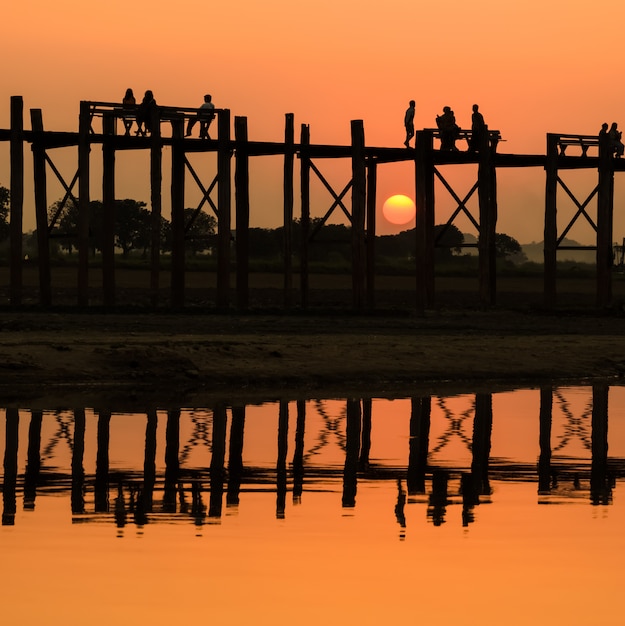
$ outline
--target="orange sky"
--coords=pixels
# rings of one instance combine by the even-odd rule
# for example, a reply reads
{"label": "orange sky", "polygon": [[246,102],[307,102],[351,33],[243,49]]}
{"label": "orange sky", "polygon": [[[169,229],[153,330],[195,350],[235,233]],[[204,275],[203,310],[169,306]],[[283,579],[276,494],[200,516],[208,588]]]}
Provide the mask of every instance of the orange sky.
{"label": "orange sky", "polygon": [[[176,10],[162,0],[123,2],[112,0],[104,6],[69,0],[32,0],[3,7],[3,79],[0,88],[0,128],[9,127],[9,96],[23,95],[27,121],[29,108],[42,108],[47,129],[76,131],[79,100],[119,101],[128,85],[138,94],[152,88],[160,105],[199,106],[204,92],[212,92],[215,105],[247,117],[251,140],[281,141],[284,134],[284,113],[294,113],[296,126],[310,124],[312,142],[348,144],[351,119],[363,119],[367,145],[401,146],[404,138],[403,115],[409,99],[417,100],[416,128],[431,127],[445,104],[452,107],[462,128],[470,125],[471,104],[478,102],[489,126],[500,130],[506,140],[499,151],[515,153],[545,153],[546,132],[595,134],[603,121],[619,121],[622,112],[621,55],[618,31],[625,18],[625,4],[620,0],[531,0],[503,2],[499,0],[432,0],[365,3],[348,0],[296,4],[280,0],[209,3],[190,0]],[[544,174],[540,169],[499,173],[499,232],[506,232],[523,243],[542,240],[544,203]],[[252,225],[271,227],[281,224],[282,160],[266,158],[252,164]],[[129,161],[118,175],[117,196],[148,200],[147,154]],[[414,196],[413,168],[388,165],[379,172],[378,209],[394,192]],[[319,164],[339,193],[349,178],[349,164]],[[618,209],[623,200],[621,175],[616,180],[615,240],[625,236],[625,222]],[[461,198],[472,185],[474,173],[460,170],[449,174]],[[437,190],[437,222],[445,221],[454,209],[442,188]],[[313,194],[313,215],[324,215],[332,200],[320,189]],[[0,184],[8,185],[8,146],[0,146]],[[571,186],[579,185],[582,202],[595,183],[573,175]],[[593,237],[588,228],[570,236],[586,242]],[[62,188],[50,186],[49,204],[62,196]],[[75,167],[75,153],[65,156],[69,170]],[[167,202],[167,155],[162,195]],[[384,226],[380,218],[380,232],[395,232],[401,228]],[[195,204],[196,193],[188,186],[189,205]],[[27,205],[26,228],[35,226]],[[102,197],[96,182],[91,197]],[[458,223],[459,228],[471,232],[468,224]]]}

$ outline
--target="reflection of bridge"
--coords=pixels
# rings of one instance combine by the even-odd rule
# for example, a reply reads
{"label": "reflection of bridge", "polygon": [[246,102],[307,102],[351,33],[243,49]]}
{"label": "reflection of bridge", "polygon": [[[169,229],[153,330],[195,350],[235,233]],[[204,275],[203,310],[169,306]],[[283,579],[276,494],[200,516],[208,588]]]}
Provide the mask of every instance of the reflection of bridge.
{"label": "reflection of bridge", "polygon": [[[72,201],[78,208],[76,231],[73,235],[78,250],[77,303],[86,306],[94,295],[89,289],[89,257],[94,230],[90,220],[90,179],[92,146],[102,146],[102,216],[100,247],[102,254],[102,304],[115,305],[115,161],[117,152],[133,150],[149,154],[151,223],[150,230],[150,297],[155,306],[160,296],[163,149],[171,147],[171,222],[172,238],[170,304],[178,308],[185,303],[185,238],[203,205],[210,207],[217,218],[216,254],[217,260],[216,303],[219,308],[230,306],[231,247],[236,258],[236,307],[246,309],[249,303],[250,158],[265,156],[283,157],[283,212],[284,306],[289,309],[294,298],[294,265],[298,265],[300,303],[305,309],[309,303],[309,247],[333,211],[340,210],[351,226],[352,300],[355,309],[375,308],[375,256],[377,167],[400,162],[413,162],[417,206],[415,272],[417,309],[422,309],[434,302],[434,250],[455,218],[465,216],[476,230],[479,259],[479,296],[483,305],[496,302],[496,254],[497,192],[496,175],[498,168],[542,168],[546,172],[544,261],[544,293],[546,305],[555,305],[557,251],[565,249],[565,237],[578,220],[587,222],[597,235],[594,245],[582,248],[596,250],[598,306],[610,304],[613,231],[614,174],[625,170],[623,159],[614,159],[594,135],[548,134],[546,155],[498,154],[499,130],[485,133],[477,152],[450,152],[433,148],[438,131],[427,128],[416,133],[416,149],[366,146],[363,120],[352,120],[350,146],[311,144],[309,127],[302,124],[300,141],[296,144],[293,114],[286,114],[284,142],[248,141],[247,117],[235,117],[233,140],[229,109],[216,109],[217,139],[185,139],[184,122],[197,114],[197,109],[166,107],[154,108],[150,137],[117,135],[124,111],[118,103],[81,101],[78,132],[45,131],[41,109],[30,110],[31,130],[25,130],[22,97],[11,98],[11,128],[0,130],[0,141],[10,141],[11,238],[10,304],[19,305],[22,300],[24,179],[24,144],[32,144],[40,303],[45,306],[52,304],[50,240],[61,212]],[[443,175],[442,166],[477,165],[477,180],[466,194],[457,192]],[[596,170],[597,184],[586,198],[578,200],[563,179],[562,171]],[[435,185],[437,180],[458,206],[439,234],[435,230]],[[351,163],[351,177],[340,191],[333,189],[317,163],[331,160]],[[311,179],[316,177],[331,197],[331,205],[315,227],[311,217]],[[78,151],[78,170],[65,179],[50,156],[51,150],[70,147]],[[216,175],[203,182],[188,155],[204,153],[216,155]],[[294,208],[294,158],[300,162],[301,234],[297,242],[293,232]],[[47,175],[49,170],[61,185],[63,196],[55,216],[48,220]],[[202,198],[191,219],[185,216],[185,175],[189,173]],[[557,193],[560,189],[575,207],[572,216],[564,225],[557,220]],[[478,208],[470,210],[469,201],[477,195]],[[236,239],[232,247],[232,221],[236,227]],[[234,221],[232,213],[232,177],[234,182]],[[595,215],[589,206],[596,200]],[[351,204],[345,199],[351,192]]]}
{"label": "reflection of bridge", "polygon": [[[27,458],[23,475],[18,470],[20,411],[6,408],[3,492],[3,524],[14,524],[18,490],[23,492],[24,509],[34,509],[38,490],[71,491],[71,509],[76,519],[114,517],[118,524],[125,524],[131,515],[136,524],[187,515],[202,524],[206,517],[219,521],[224,506],[237,507],[241,492],[262,488],[276,491],[276,516],[284,517],[289,487],[295,503],[300,502],[306,486],[342,483],[342,506],[355,508],[358,480],[392,480],[398,482],[398,519],[402,517],[404,505],[427,498],[429,514],[435,524],[443,523],[447,506],[462,504],[465,523],[471,522],[475,505],[491,500],[491,479],[538,482],[538,495],[542,502],[570,493],[588,498],[592,504],[609,504],[616,477],[625,475],[625,459],[608,459],[608,387],[600,384],[592,388],[592,398],[580,417],[575,417],[562,389],[542,388],[540,394],[539,427],[540,456],[538,466],[491,458],[491,435],[493,420],[492,394],[478,393],[457,418],[442,398],[437,400],[446,430],[434,443],[429,440],[433,398],[421,397],[410,400],[408,466],[370,461],[372,430],[372,400],[348,399],[333,418],[324,401],[296,402],[294,443],[289,460],[290,403],[277,403],[277,456],[274,467],[244,464],[246,407],[218,405],[209,410],[194,410],[183,414],[193,427],[186,443],[181,440],[181,409],[166,412],[164,471],[157,471],[157,426],[162,415],[150,410],[145,417],[145,436],[142,467],[111,471],[109,456],[112,413],[103,411],[97,414],[95,473],[85,472],[86,412],[81,409],[55,414],[56,430],[47,444],[42,445],[43,411],[31,411],[28,426]],[[435,457],[453,437],[459,439],[471,454],[470,464],[451,467],[436,464]],[[553,462],[552,453],[565,447],[564,438],[577,437],[590,452],[590,462],[569,456]],[[340,466],[311,463],[332,436],[344,458]],[[60,442],[66,442],[71,455],[71,473],[56,469],[45,471]],[[564,437],[553,446],[551,432],[554,398],[565,418]],[[322,423],[311,444],[305,446],[305,431],[311,411]],[[196,447],[206,452],[207,463],[194,466],[187,465],[191,448]],[[472,417],[471,435],[463,431]],[[406,481],[408,501],[401,482]]]}

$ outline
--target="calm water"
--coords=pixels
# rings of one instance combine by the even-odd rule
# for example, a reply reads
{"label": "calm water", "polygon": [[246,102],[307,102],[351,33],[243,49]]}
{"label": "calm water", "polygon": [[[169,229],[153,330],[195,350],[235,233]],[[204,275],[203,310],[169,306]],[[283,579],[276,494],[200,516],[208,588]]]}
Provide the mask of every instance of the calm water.
{"label": "calm water", "polygon": [[209,623],[240,625],[521,624],[623,624],[622,582],[625,578],[625,507],[619,497],[625,472],[625,387],[594,387],[528,389],[502,393],[402,399],[323,399],[232,407],[184,408],[137,414],[113,414],[86,408],[57,411],[2,410],[3,497],[0,586],[2,624],[80,625]]}

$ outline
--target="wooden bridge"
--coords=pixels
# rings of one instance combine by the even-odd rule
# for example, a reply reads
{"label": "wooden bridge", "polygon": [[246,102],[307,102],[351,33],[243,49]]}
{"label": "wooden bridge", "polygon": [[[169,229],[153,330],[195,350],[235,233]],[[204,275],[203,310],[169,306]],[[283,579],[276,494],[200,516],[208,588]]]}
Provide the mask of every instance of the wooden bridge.
{"label": "wooden bridge", "polygon": [[[248,140],[247,117],[235,117],[233,138],[229,109],[215,109],[217,133],[215,140],[184,137],[185,122],[197,115],[198,108],[158,107],[152,113],[150,136],[119,134],[126,111],[117,103],[81,101],[78,132],[45,131],[41,109],[30,109],[31,130],[25,129],[22,97],[11,97],[11,128],[0,130],[0,141],[10,141],[10,305],[21,306],[23,286],[24,145],[32,147],[40,305],[52,306],[50,237],[56,221],[48,219],[47,176],[50,170],[66,190],[58,212],[72,199],[78,207],[78,247],[77,305],[88,306],[90,231],[89,223],[90,183],[90,155],[93,146],[102,146],[102,199],[104,210],[102,257],[102,303],[112,307],[116,301],[114,240],[115,158],[117,151],[137,150],[150,152],[151,226],[150,288],[152,304],[157,307],[161,275],[160,225],[162,208],[163,147],[171,147],[171,306],[184,307],[185,287],[185,177],[187,170],[203,195],[196,214],[208,203],[217,217],[217,276],[216,307],[225,310],[235,304],[238,310],[247,309],[249,296],[250,158],[275,154],[284,158],[283,197],[283,289],[285,309],[293,307],[295,293],[299,293],[299,307],[308,308],[309,278],[308,249],[319,229],[311,229],[310,175],[317,176],[334,200],[320,222],[322,226],[336,209],[342,210],[350,223],[352,240],[352,301],[354,310],[375,309],[375,254],[377,165],[411,160],[415,166],[416,225],[415,308],[419,313],[435,303],[434,275],[435,225],[435,179],[439,180],[459,205],[447,222],[447,228],[460,215],[467,216],[478,232],[480,302],[486,307],[496,304],[495,240],[497,217],[496,171],[500,168],[542,167],[546,174],[544,241],[544,299],[546,307],[556,306],[556,252],[565,248],[564,238],[578,219],[586,219],[596,233],[596,244],[582,248],[596,250],[596,305],[601,308],[611,306],[612,284],[614,173],[625,170],[625,159],[616,159],[600,146],[598,136],[547,133],[546,155],[501,154],[496,150],[502,139],[500,131],[488,130],[477,152],[436,150],[437,129],[417,130],[415,149],[366,146],[363,120],[351,120],[351,144],[347,146],[310,144],[310,126],[303,124],[296,144],[293,114],[286,114],[284,141],[264,142]],[[586,199],[579,201],[561,179],[560,170],[594,169],[598,172],[597,185]],[[477,181],[462,199],[443,176],[438,166],[477,164]],[[335,192],[316,164],[319,160],[350,159],[352,176],[343,189]],[[218,156],[215,177],[206,185],[187,159],[187,153],[214,152]],[[71,180],[65,181],[49,152],[62,147],[77,147],[78,167]],[[293,238],[295,157],[300,160],[301,236],[297,252]],[[564,191],[577,207],[575,215],[560,232],[556,221],[558,188]],[[234,158],[234,211],[236,238],[232,246],[232,162]],[[231,302],[231,265],[236,266],[236,303]],[[479,208],[476,216],[467,207],[467,202],[477,192]],[[596,220],[591,217],[587,205],[597,197]],[[294,271],[293,258],[299,256],[298,272]],[[295,275],[299,275],[299,290],[294,287]],[[459,140],[470,139],[466,130]]]}

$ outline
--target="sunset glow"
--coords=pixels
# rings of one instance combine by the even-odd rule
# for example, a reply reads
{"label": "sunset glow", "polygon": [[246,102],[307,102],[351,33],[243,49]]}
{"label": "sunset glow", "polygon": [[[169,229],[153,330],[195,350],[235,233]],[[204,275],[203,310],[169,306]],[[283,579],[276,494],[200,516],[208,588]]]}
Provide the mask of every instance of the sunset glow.
{"label": "sunset glow", "polygon": [[406,224],[413,220],[415,216],[415,205],[412,199],[404,195],[398,194],[390,197],[383,203],[383,214],[387,221],[393,224],[401,225]]}

